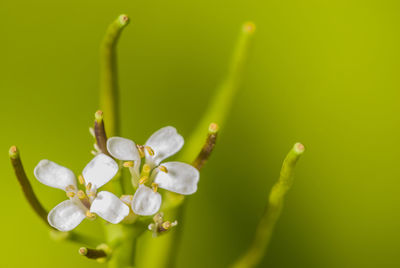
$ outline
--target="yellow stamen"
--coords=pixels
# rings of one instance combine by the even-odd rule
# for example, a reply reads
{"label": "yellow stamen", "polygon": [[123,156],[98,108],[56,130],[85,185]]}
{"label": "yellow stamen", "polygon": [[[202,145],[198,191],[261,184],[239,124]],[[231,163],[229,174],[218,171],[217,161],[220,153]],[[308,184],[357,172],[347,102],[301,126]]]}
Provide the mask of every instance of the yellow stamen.
{"label": "yellow stamen", "polygon": [[139,180],[139,184],[143,184],[147,182],[149,178],[148,176],[144,176]]}
{"label": "yellow stamen", "polygon": [[133,167],[134,166],[134,162],[132,161],[127,161],[123,163],[123,166],[127,168],[129,167]]}
{"label": "yellow stamen", "polygon": [[145,146],[145,148],[150,156],[153,156],[154,154],[154,152],[152,148],[148,146]]}
{"label": "yellow stamen", "polygon": [[83,176],[81,175],[78,176],[79,183],[83,185],[84,183],[85,185],[85,181]]}
{"label": "yellow stamen", "polygon": [[153,182],[151,185],[153,189],[153,192],[157,192],[158,188],[158,184]]}
{"label": "yellow stamen", "polygon": [[172,225],[171,224],[169,221],[165,221],[167,222],[162,223],[162,227],[166,230],[169,230],[167,229],[171,228]]}
{"label": "yellow stamen", "polygon": [[92,219],[96,217],[96,216],[93,212],[92,214],[89,210],[87,211],[86,212],[86,217],[91,218]]}
{"label": "yellow stamen", "polygon": [[137,147],[139,154],[141,158],[145,157],[144,148],[145,147],[141,145],[137,145]]}
{"label": "yellow stamen", "polygon": [[76,195],[77,195],[79,199],[84,206],[89,209],[90,207],[90,200],[85,193],[81,190],[79,190]]}
{"label": "yellow stamen", "polygon": [[151,169],[150,165],[146,164],[144,164],[142,170],[142,172],[147,174],[150,173]]}
{"label": "yellow stamen", "polygon": [[86,188],[89,192],[90,191],[92,187],[92,183],[88,183],[86,186]]}
{"label": "yellow stamen", "polygon": [[96,197],[96,192],[95,191],[91,191],[90,193],[89,191],[88,197]]}
{"label": "yellow stamen", "polygon": [[153,217],[154,222],[160,224],[162,224],[163,220],[163,216],[164,216],[162,212],[158,213]]}
{"label": "yellow stamen", "polygon": [[144,164],[142,168],[141,175],[140,175],[142,179],[141,180],[145,177],[146,177],[146,181],[147,181],[150,175],[151,169],[151,168],[148,164]]}
{"label": "yellow stamen", "polygon": [[120,200],[129,206],[130,206],[130,203],[131,205],[133,199],[133,195],[122,195],[120,198]]}
{"label": "yellow stamen", "polygon": [[164,166],[160,166],[158,167],[160,171],[167,173],[168,173],[168,169]]}
{"label": "yellow stamen", "polygon": [[69,185],[64,189],[68,192],[77,190],[76,189],[74,185],[73,185]]}
{"label": "yellow stamen", "polygon": [[75,196],[75,193],[73,192],[68,192],[66,193],[67,197],[71,198]]}
{"label": "yellow stamen", "polygon": [[77,193],[78,198],[81,199],[85,199],[87,197],[85,193],[81,190],[80,189]]}

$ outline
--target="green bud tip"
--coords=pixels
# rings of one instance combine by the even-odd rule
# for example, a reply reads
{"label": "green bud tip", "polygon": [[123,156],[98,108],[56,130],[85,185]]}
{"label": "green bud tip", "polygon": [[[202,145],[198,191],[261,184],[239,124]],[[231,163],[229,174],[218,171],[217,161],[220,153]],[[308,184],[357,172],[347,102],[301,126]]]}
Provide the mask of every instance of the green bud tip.
{"label": "green bud tip", "polygon": [[121,25],[122,26],[124,26],[128,24],[129,22],[129,17],[125,14],[123,14],[118,17],[120,18],[118,18]]}
{"label": "green bud tip", "polygon": [[256,26],[253,22],[246,22],[245,24],[244,22],[243,29],[243,30],[245,33],[252,34],[255,32]]}
{"label": "green bud tip", "polygon": [[296,143],[294,146],[294,151],[298,154],[302,154],[305,150],[305,149],[304,145],[300,143]]}
{"label": "green bud tip", "polygon": [[83,256],[86,256],[88,252],[88,249],[85,247],[81,247],[79,250],[79,254]]}
{"label": "green bud tip", "polygon": [[218,124],[214,123],[211,123],[209,126],[209,132],[213,134],[217,133],[219,131],[219,127]]}
{"label": "green bud tip", "polygon": [[17,158],[19,154],[18,150],[16,146],[11,146],[11,148],[9,150],[9,154],[10,158],[16,159]]}
{"label": "green bud tip", "polygon": [[99,123],[103,121],[103,112],[101,110],[97,110],[99,111],[96,111],[95,116],[95,120]]}

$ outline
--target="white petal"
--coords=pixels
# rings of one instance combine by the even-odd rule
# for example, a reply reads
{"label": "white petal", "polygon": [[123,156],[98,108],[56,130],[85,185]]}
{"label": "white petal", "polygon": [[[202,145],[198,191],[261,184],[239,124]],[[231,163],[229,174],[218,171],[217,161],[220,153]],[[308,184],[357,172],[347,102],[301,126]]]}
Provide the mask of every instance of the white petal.
{"label": "white petal", "polygon": [[170,126],[167,126],[157,131],[147,140],[145,145],[151,147],[155,153],[154,156],[150,156],[146,150],[146,161],[155,163],[153,165],[158,165],[162,160],[171,156],[178,152],[182,147],[184,143],[183,137],[179,134],[177,132],[175,128]]}
{"label": "white petal", "polygon": [[141,184],[135,193],[132,202],[132,209],[135,214],[145,216],[149,216],[155,214],[160,209],[161,203],[161,195],[157,192],[155,192],[150,188],[146,186],[142,185]]}
{"label": "white petal", "polygon": [[91,205],[90,212],[95,213],[107,221],[111,223],[116,224],[123,220],[129,213],[130,210],[128,206],[121,201],[118,197],[111,193],[106,191],[101,191],[103,192],[99,192],[97,196]]}
{"label": "white petal", "polygon": [[76,178],[73,172],[69,169],[59,165],[51,161],[47,160],[41,160],[35,168],[34,173],[35,177],[42,183],[48,186],[65,190],[66,186],[72,185],[76,186]]}
{"label": "white petal", "polygon": [[112,137],[107,140],[107,149],[110,154],[115,158],[120,160],[129,161],[135,161],[140,159],[139,153],[135,143],[131,140],[125,138],[119,137]]}
{"label": "white petal", "polygon": [[55,207],[49,212],[48,217],[48,221],[51,226],[61,231],[66,232],[71,230],[78,226],[86,216],[85,212],[82,207],[70,200],[67,200],[62,202]]}
{"label": "white petal", "polygon": [[118,164],[110,157],[104,154],[99,154],[94,157],[84,169],[82,173],[85,180],[86,184],[90,183],[98,189],[109,181],[115,176],[118,171]]}
{"label": "white petal", "polygon": [[166,162],[161,165],[166,167],[168,171],[167,173],[160,171],[159,170],[155,177],[154,182],[158,184],[158,187],[177,193],[185,195],[190,195],[197,191],[197,184],[199,180],[199,171],[191,165],[185,163],[179,162]]}

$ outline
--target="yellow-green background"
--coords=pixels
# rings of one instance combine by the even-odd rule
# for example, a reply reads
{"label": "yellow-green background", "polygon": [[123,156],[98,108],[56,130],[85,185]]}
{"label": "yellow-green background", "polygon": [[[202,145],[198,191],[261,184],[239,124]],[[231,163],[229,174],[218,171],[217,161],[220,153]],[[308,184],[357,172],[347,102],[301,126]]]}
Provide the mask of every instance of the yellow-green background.
{"label": "yellow-green background", "polygon": [[[98,100],[98,46],[107,25],[121,13],[128,13],[132,20],[122,37],[119,48],[120,83],[121,87],[122,134],[141,144],[155,130],[166,125],[173,125],[186,137],[196,124],[228,66],[230,56],[242,22],[253,19],[257,29],[243,84],[213,156],[202,174],[198,192],[190,198],[186,217],[179,227],[185,231],[179,255],[179,267],[225,267],[243,251],[250,240],[272,184],[278,176],[282,159],[295,141],[302,141],[308,150],[299,163],[295,184],[288,196],[285,208],[272,240],[269,252],[261,267],[399,267],[400,233],[399,205],[400,201],[400,105],[400,53],[400,3],[395,0],[307,0],[191,1],[181,0],[159,1],[87,1],[3,0],[0,4],[0,152],[1,186],[0,247],[1,267],[97,267],[96,263],[85,259],[77,254],[78,245],[56,243],[48,238],[47,229],[29,208],[12,173],[7,154],[10,145],[18,145],[35,189],[48,210],[65,198],[62,192],[39,184],[33,179],[32,170],[40,159],[47,158],[69,167],[78,173],[89,159],[92,140],[88,132]],[[82,232],[101,231],[93,222],[86,221],[78,230]]]}

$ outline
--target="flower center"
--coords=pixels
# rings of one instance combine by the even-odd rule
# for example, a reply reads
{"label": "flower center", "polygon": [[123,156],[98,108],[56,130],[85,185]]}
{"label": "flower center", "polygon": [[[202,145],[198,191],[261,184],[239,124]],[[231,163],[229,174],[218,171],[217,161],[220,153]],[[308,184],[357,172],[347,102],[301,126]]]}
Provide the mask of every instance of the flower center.
{"label": "flower center", "polygon": [[158,184],[153,182],[157,171],[155,170],[157,169],[162,172],[168,173],[168,169],[164,166],[160,165],[155,167],[154,163],[146,163],[145,156],[146,158],[146,151],[149,156],[154,156],[155,154],[154,150],[149,146],[140,145],[136,145],[140,156],[141,160],[144,159],[144,161],[127,161],[123,162],[123,167],[128,168],[132,175],[133,183],[136,188],[138,184],[143,184],[147,186],[152,188],[155,193],[158,189]]}
{"label": "flower center", "polygon": [[91,183],[85,184],[85,180],[81,174],[78,178],[80,184],[85,186],[85,191],[76,189],[76,186],[72,185],[68,185],[65,190],[66,192],[67,197],[72,201],[77,204],[85,211],[86,215],[86,217],[92,219],[96,217],[96,215],[90,212],[90,210],[91,204],[96,197],[97,195],[97,190]]}

